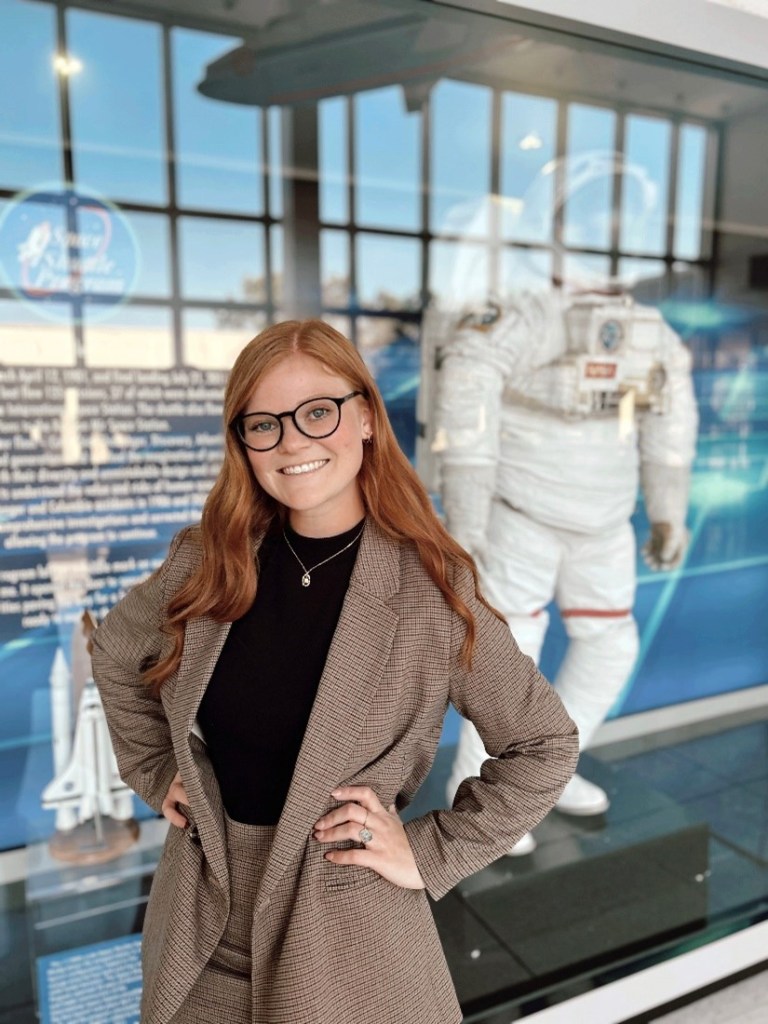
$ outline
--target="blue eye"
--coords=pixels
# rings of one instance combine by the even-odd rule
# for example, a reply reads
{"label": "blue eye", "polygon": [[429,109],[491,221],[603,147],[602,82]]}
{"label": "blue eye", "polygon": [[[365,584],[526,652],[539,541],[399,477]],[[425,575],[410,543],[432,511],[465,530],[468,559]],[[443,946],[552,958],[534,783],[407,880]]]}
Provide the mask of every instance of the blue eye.
{"label": "blue eye", "polygon": [[246,430],[250,433],[257,433],[266,434],[271,432],[278,428],[276,421],[266,420],[257,420],[253,421],[246,421]]}

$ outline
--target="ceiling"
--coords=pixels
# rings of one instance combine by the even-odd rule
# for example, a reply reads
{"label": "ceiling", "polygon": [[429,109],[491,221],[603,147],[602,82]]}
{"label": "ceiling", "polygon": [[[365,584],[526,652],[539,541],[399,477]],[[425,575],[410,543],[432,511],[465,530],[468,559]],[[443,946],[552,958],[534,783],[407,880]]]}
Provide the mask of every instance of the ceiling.
{"label": "ceiling", "polygon": [[768,106],[768,90],[737,76],[580,38],[421,0],[128,0],[124,2],[88,0],[80,5],[94,10],[124,13],[219,32],[244,41],[201,72],[201,92],[214,98],[242,104],[292,104],[394,84],[404,85],[410,102],[417,107],[432,83],[447,77],[558,96],[707,119],[730,119]]}

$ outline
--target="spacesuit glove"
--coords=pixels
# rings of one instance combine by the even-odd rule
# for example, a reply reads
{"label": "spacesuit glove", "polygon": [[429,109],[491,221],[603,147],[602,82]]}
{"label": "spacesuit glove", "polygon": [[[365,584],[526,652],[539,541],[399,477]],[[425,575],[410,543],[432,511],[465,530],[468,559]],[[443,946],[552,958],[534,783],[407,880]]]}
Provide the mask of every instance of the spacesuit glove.
{"label": "spacesuit glove", "polygon": [[476,559],[481,558],[485,551],[487,540],[487,528],[495,484],[496,466],[447,464],[442,466],[442,483],[441,494],[447,529],[460,545]]}
{"label": "spacesuit glove", "polygon": [[651,534],[642,549],[642,554],[645,562],[653,571],[667,571],[678,567],[682,561],[689,542],[689,532],[683,524],[672,524],[668,522],[651,523]]}

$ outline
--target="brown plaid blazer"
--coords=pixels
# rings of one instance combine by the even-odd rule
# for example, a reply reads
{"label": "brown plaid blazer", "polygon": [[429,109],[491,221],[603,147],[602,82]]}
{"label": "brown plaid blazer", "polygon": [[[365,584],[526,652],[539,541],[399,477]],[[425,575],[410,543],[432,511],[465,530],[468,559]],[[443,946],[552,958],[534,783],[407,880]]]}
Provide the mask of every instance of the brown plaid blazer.
{"label": "brown plaid blazer", "polygon": [[[448,701],[476,725],[490,756],[480,774],[462,783],[451,810],[433,811],[406,823],[406,832],[428,892],[437,900],[462,879],[500,857],[550,810],[575,767],[578,753],[577,732],[556,694],[528,657],[521,653],[506,626],[477,602],[466,570],[456,586],[476,615],[477,639],[471,672],[457,664],[464,628],[426,573],[412,544],[397,544],[368,521],[257,897],[254,930],[254,1019],[264,1024],[336,1024],[362,1018],[368,1024],[456,1024],[462,1017],[424,890],[398,888],[368,868],[331,864],[310,834],[316,818],[339,804],[329,794],[338,785],[369,785],[385,805],[406,806],[426,778],[436,751]],[[93,636],[93,664],[123,779],[157,812],[178,768],[189,799],[192,825],[184,830],[171,827],[153,883],[144,928],[143,1024],[168,1024],[220,941],[231,900],[221,796],[204,743],[192,731],[198,707],[230,626],[204,617],[187,623],[182,661],[156,701],[140,678],[141,664],[158,654],[164,641],[160,628],[166,602],[199,562],[200,548],[197,527],[178,533],[163,565],[112,609]]]}

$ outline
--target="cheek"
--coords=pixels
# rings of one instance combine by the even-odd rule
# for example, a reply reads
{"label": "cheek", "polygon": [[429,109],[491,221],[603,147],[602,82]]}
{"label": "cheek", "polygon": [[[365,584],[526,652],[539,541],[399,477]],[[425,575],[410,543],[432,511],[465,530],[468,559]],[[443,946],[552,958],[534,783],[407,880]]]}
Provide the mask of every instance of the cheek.
{"label": "cheek", "polygon": [[257,454],[249,451],[248,455],[248,459],[252,473],[258,484],[267,492],[271,493],[268,483],[265,461],[259,458]]}

